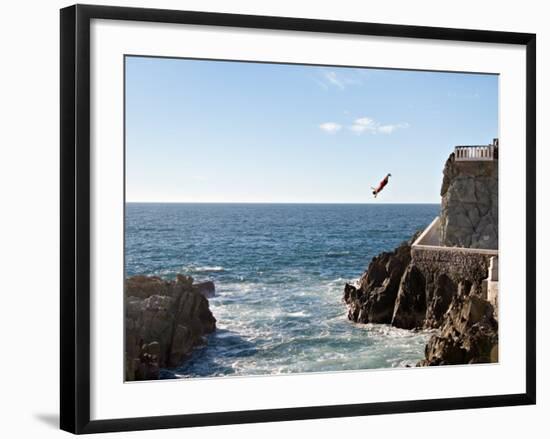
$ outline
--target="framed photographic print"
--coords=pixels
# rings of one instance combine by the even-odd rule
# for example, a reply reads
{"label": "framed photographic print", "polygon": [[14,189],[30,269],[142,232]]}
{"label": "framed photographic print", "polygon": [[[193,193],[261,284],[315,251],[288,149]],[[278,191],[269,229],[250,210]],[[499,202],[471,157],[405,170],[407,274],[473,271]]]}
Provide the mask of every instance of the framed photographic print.
{"label": "framed photographic print", "polygon": [[61,429],[84,433],[535,404],[535,34],[182,11],[75,5],[61,10]]}

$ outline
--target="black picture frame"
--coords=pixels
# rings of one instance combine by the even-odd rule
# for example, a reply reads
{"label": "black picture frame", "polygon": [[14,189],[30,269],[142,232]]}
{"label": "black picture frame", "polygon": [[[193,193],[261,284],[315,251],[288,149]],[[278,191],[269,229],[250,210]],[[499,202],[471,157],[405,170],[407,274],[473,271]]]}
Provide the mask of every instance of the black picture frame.
{"label": "black picture frame", "polygon": [[[61,309],[60,392],[60,428],[73,433],[90,433],[279,421],[401,413],[535,404],[536,398],[536,201],[536,34],[521,33],[307,19],[168,10],[102,6],[75,5],[60,10],[60,99],[61,233],[60,305]],[[90,23],[91,19],[121,20],[315,32],[510,44],[526,46],[526,145],[527,149],[526,214],[526,358],[526,393],[501,395],[292,408],[217,413],[188,414],[120,419],[90,420],[90,118]]]}

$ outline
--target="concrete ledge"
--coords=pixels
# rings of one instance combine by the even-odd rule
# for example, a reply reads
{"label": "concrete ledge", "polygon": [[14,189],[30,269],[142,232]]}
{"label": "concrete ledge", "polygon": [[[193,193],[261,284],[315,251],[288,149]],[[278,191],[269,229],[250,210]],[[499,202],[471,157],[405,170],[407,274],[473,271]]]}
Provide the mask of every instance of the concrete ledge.
{"label": "concrete ledge", "polygon": [[440,217],[438,215],[414,242],[411,247],[411,252],[427,250],[426,251],[448,252],[459,253],[474,254],[486,256],[498,256],[498,250],[494,249],[467,248],[461,247],[439,246]]}
{"label": "concrete ledge", "polygon": [[439,244],[440,217],[438,215],[423,232],[419,236],[412,245],[412,247],[419,246],[438,246]]}
{"label": "concrete ledge", "polygon": [[467,254],[489,256],[498,256],[498,250],[469,248],[459,247],[434,246],[428,245],[413,245],[412,250],[420,251],[424,250],[431,251],[447,252],[456,253],[462,253]]}

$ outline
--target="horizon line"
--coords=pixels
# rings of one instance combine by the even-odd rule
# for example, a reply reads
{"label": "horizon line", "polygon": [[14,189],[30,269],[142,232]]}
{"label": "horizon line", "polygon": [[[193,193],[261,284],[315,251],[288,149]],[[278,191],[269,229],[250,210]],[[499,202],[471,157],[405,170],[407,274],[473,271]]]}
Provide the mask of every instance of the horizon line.
{"label": "horizon line", "polygon": [[303,201],[298,202],[290,201],[237,201],[156,201],[138,201],[130,200],[132,201],[125,200],[125,204],[297,204],[318,204],[324,205],[335,204],[339,204],[343,205],[348,204],[354,204],[358,205],[367,204],[371,204],[373,205],[380,204],[440,204],[440,202],[329,202]]}

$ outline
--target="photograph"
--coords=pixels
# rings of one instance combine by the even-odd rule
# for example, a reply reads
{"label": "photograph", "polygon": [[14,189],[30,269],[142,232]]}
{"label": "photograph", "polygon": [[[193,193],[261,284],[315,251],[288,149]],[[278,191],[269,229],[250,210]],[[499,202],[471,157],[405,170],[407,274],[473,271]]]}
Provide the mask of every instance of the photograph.
{"label": "photograph", "polygon": [[124,327],[124,381],[140,381],[344,372],[384,369],[475,365],[499,362],[498,304],[499,300],[499,74],[264,62],[124,55],[124,293]]}

